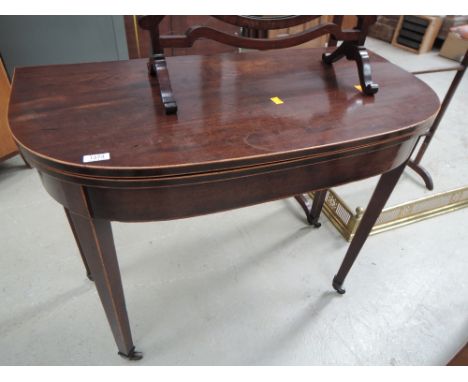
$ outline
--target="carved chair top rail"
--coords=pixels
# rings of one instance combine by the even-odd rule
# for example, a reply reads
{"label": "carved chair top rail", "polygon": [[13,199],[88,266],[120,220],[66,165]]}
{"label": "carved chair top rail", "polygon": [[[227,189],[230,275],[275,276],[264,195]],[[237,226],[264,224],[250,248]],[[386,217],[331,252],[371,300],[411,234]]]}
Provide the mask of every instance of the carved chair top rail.
{"label": "carved chair top rail", "polygon": [[229,34],[210,27],[202,26],[197,26],[189,28],[184,35],[170,35],[160,36],[160,46],[163,48],[176,48],[191,47],[195,41],[201,38],[207,38],[225,44],[241,48],[263,50],[287,48],[302,44],[328,33],[338,40],[347,41],[357,41],[361,36],[361,32],[357,30],[342,31],[340,27],[332,23],[328,23],[315,26],[294,35],[268,39],[269,38],[254,38],[242,37]]}
{"label": "carved chair top rail", "polygon": [[285,16],[249,16],[227,15],[213,15],[212,17],[224,22],[241,27],[264,30],[270,30],[287,28],[295,26],[320,18],[320,15],[309,15],[295,16],[291,15]]}
{"label": "carved chair top rail", "polygon": [[[281,49],[299,45],[329,33],[335,40],[344,41],[355,41],[361,44],[364,42],[368,27],[375,22],[376,16],[358,16],[358,25],[353,29],[343,31],[340,24],[341,18],[335,18],[332,22],[322,23],[308,28],[303,32],[284,37],[272,39],[258,38],[251,38],[233,35],[211,27],[198,25],[188,28],[185,34],[174,35],[168,34],[160,34],[159,25],[165,16],[157,15],[153,16],[140,16],[138,22],[141,28],[149,30],[152,42],[153,54],[162,54],[162,48],[180,48],[191,47],[195,41],[201,38],[209,39],[225,44],[242,48],[265,50],[266,49]],[[271,16],[266,18],[253,16],[240,16],[228,15],[226,16],[212,16],[218,20],[241,27],[264,30],[287,28],[305,23],[321,17],[316,15],[304,16]]]}

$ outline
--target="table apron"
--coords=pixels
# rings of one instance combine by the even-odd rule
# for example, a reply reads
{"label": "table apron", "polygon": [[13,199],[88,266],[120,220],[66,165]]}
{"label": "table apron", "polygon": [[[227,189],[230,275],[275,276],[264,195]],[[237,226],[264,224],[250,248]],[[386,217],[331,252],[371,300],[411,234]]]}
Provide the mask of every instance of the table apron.
{"label": "table apron", "polygon": [[[264,172],[237,176],[226,179],[207,180],[203,182],[168,186],[140,187],[113,187],[85,185],[64,180],[38,169],[44,186],[52,197],[71,211],[85,216],[89,214],[95,218],[128,222],[167,220],[189,217],[233,209],[289,197],[298,194],[356,181],[387,172],[405,162],[409,157],[417,141],[417,136],[405,141],[356,154],[308,164],[298,164],[294,167],[268,170]],[[83,204],[83,194],[87,202]],[[89,211],[85,210],[84,204]]]}

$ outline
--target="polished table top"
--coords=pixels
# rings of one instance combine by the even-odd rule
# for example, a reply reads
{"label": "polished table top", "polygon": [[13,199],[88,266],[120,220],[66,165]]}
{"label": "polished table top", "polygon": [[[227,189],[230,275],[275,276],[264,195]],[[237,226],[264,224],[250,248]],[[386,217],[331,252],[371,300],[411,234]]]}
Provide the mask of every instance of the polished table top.
{"label": "polished table top", "polygon": [[[376,55],[371,55],[373,75],[381,90],[373,97],[363,95],[353,86],[359,84],[354,62],[341,61],[329,68],[321,62],[321,49],[293,49],[286,51],[254,52],[205,56],[181,56],[167,58],[172,85],[179,107],[178,115],[165,115],[160,103],[157,83],[148,78],[145,60],[141,60],[20,68],[15,71],[10,108],[10,125],[17,142],[33,153],[68,170],[99,175],[132,176],[174,175],[272,163],[363,145],[411,132],[438,111],[439,99],[422,81]],[[83,164],[83,155],[110,152],[110,160]],[[276,105],[271,99],[278,96],[284,103]]]}

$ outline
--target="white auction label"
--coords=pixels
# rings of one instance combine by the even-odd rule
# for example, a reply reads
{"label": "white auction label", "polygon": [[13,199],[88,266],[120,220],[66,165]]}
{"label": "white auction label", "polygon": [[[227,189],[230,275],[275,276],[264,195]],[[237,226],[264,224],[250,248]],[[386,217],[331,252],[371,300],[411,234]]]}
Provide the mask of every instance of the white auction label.
{"label": "white auction label", "polygon": [[100,161],[109,160],[110,158],[110,153],[101,153],[97,154],[83,155],[83,163],[93,162]]}

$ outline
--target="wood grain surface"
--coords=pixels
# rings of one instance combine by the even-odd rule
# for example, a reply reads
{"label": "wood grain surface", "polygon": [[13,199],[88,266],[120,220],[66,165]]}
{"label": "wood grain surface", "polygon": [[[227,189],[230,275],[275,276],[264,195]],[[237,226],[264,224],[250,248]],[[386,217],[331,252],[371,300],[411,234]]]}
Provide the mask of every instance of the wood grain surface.
{"label": "wood grain surface", "polygon": [[[82,173],[107,176],[150,176],[183,174],[226,169],[284,161],[367,144],[412,133],[434,115],[440,105],[437,97],[422,81],[376,55],[371,55],[374,77],[383,90],[372,97],[366,97],[353,86],[359,83],[353,62],[342,61],[329,68],[321,63],[322,49],[306,49],[198,56],[167,57],[173,89],[178,101],[178,115],[166,116],[161,106],[157,84],[148,76],[145,60],[22,68],[15,72],[10,108],[10,125],[17,142],[40,160],[45,157],[49,165]],[[83,155],[109,152],[111,160],[83,165]],[[270,97],[280,97],[284,104],[276,105]]]}

